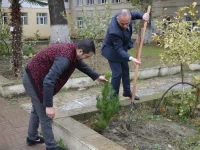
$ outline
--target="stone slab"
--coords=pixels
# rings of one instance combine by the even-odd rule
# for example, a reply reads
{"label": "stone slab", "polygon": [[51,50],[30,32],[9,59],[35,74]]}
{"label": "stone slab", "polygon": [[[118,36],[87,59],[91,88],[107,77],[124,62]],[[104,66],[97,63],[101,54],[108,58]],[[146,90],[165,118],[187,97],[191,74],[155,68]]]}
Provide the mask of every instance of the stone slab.
{"label": "stone slab", "polygon": [[0,86],[9,85],[7,84],[12,84],[13,82],[8,79],[7,79],[1,75],[0,76]]}
{"label": "stone slab", "polygon": [[[22,84],[20,80],[15,83],[13,83],[14,81],[13,82],[7,79],[2,76],[0,76],[0,92],[1,96],[6,97],[9,95],[18,95],[25,94],[25,91]],[[78,78],[70,78],[66,84],[65,83],[64,88],[83,88],[92,86],[97,85],[97,82],[92,81],[92,79],[88,77],[82,77]],[[161,67],[151,67],[153,68],[140,69],[139,72],[139,76],[141,79],[145,79],[159,76],[159,72]],[[172,68],[168,67],[168,70],[169,74],[174,74],[178,73],[177,71],[181,71],[175,66],[170,67]],[[133,79],[134,73],[135,72],[130,72],[130,78]],[[179,66],[177,67],[179,68]]]}

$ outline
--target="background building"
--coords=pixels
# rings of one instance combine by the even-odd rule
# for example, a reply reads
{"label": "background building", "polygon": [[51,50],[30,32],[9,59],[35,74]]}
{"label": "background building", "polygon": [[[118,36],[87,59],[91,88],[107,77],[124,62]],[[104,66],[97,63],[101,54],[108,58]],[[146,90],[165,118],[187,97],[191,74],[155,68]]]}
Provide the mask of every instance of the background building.
{"label": "background building", "polygon": [[[153,15],[154,17],[158,17],[164,15],[164,14],[168,16],[169,16],[169,20],[174,16],[176,11],[181,7],[188,6],[192,4],[192,3],[196,1],[194,0],[154,0],[153,5]],[[189,21],[192,22],[192,27],[195,27],[196,25],[195,21],[194,23],[191,17],[190,16],[186,16],[184,19],[185,21]],[[198,0],[196,0],[197,4],[196,8],[198,11],[197,19],[198,18],[200,18],[200,1]],[[164,9],[167,8],[166,10]]]}
{"label": "background building", "polygon": [[[23,36],[26,38],[33,38],[35,37],[34,33],[38,32],[41,36],[41,38],[45,38],[43,39],[49,38],[50,34],[50,23],[48,7],[41,7],[37,5],[32,5],[25,2],[23,2],[22,5],[22,10],[21,8],[22,16],[21,16],[23,27]],[[3,18],[2,23],[8,23],[9,25],[9,21],[10,15],[9,17],[10,11],[9,6],[10,8],[10,2],[9,4],[8,0],[3,0],[2,3],[2,8],[3,8],[2,12],[4,12],[3,14]]]}
{"label": "background building", "polygon": [[[25,2],[23,2],[22,5],[22,17],[21,15],[23,26],[23,36],[26,38],[33,38],[35,37],[34,33],[38,32],[40,36],[41,39],[49,39],[50,35],[50,23],[48,6],[44,7],[43,7],[36,5],[32,5]],[[104,11],[104,6],[106,2],[110,2],[111,4],[111,12],[112,14],[116,14],[120,9],[125,8],[132,10],[134,10],[134,8],[130,2],[129,0],[64,0],[65,7],[66,9],[67,19],[69,23],[73,21],[79,27],[82,23],[82,14],[81,10],[83,5],[85,10],[90,10],[94,8],[94,5],[96,5],[99,11]],[[168,16],[172,17],[173,16],[175,11],[180,7],[186,6],[192,4],[193,0],[154,0],[153,5],[152,11],[153,13],[153,17],[158,17],[164,14],[164,8],[168,8],[165,12]],[[9,9],[10,5],[8,1],[9,0],[3,0],[2,3],[3,11],[2,9],[3,14],[2,23],[9,23]],[[196,7],[199,12],[200,13],[200,2],[197,2],[197,7]],[[187,21],[192,21],[190,17],[185,17],[186,22]],[[200,14],[199,15],[200,18]]]}

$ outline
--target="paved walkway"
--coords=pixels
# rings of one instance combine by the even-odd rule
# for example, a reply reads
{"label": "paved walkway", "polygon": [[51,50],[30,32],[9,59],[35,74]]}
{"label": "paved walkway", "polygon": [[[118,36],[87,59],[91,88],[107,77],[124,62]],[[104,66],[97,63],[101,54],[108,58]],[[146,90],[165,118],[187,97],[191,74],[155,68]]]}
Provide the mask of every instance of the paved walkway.
{"label": "paved walkway", "polygon": [[26,145],[27,128],[28,126],[29,114],[25,111],[21,109],[17,103],[13,104],[11,104],[6,100],[2,98],[0,98],[0,150],[40,150],[45,149],[44,147],[44,143],[43,145],[35,146],[30,147]]}
{"label": "paved walkway", "polygon": [[[45,150],[45,145],[39,145],[30,147],[26,146],[26,142],[27,131],[29,116],[28,112],[30,111],[31,105],[29,97],[15,97],[10,100],[6,99],[0,98],[0,150]],[[89,89],[70,90],[66,92],[62,92],[55,96],[54,103],[54,107],[58,110],[64,110],[62,111],[84,107],[94,105],[96,104],[96,98],[95,100],[96,95],[100,93],[101,89],[97,86],[98,87],[87,88]],[[164,91],[168,88],[175,83],[180,82],[180,75],[173,75],[175,76],[159,77],[154,78],[137,82],[137,95],[141,96],[144,95],[149,95]],[[190,81],[193,74],[190,73],[186,74],[186,81]],[[200,75],[200,72],[194,73]],[[180,86],[176,88],[181,88]]]}

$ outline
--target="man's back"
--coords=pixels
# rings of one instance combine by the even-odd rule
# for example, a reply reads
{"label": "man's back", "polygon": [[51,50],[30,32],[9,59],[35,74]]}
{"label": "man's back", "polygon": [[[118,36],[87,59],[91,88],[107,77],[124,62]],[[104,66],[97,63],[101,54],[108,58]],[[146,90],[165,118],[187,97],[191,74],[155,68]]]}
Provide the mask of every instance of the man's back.
{"label": "man's back", "polygon": [[107,59],[111,61],[120,62],[127,61],[127,57],[128,57],[126,54],[122,53],[124,55],[119,55],[122,54],[118,51],[127,51],[130,47],[132,43],[131,44],[132,26],[131,27],[132,20],[130,23],[128,28],[130,29],[126,30],[125,30],[120,27],[117,22],[117,16],[114,16],[111,20],[111,21],[107,30],[106,36],[103,43],[102,50],[102,55],[107,58]]}

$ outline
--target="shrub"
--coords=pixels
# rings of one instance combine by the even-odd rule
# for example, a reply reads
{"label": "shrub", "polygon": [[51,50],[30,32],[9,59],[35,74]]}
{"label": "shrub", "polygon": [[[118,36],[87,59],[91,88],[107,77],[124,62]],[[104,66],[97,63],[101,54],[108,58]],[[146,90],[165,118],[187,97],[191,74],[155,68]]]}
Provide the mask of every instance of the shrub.
{"label": "shrub", "polygon": [[175,16],[171,18],[168,16],[162,16],[161,20],[157,20],[156,22],[156,26],[157,30],[161,33],[153,35],[153,40],[157,42],[160,46],[164,48],[164,49],[160,55],[161,60],[163,63],[170,64],[180,64],[181,66],[181,72],[182,82],[184,77],[183,70],[183,65],[188,65],[194,62],[199,60],[200,56],[200,34],[199,32],[192,29],[192,24],[189,22],[184,21],[185,16],[191,16],[191,17],[200,27],[200,19],[197,19],[197,14],[198,12],[195,7],[196,7],[197,3],[193,1],[192,5],[186,7],[182,7],[178,9]]}
{"label": "shrub", "polygon": [[23,47],[23,55],[30,56],[36,54],[36,51],[32,45],[28,44],[24,44]]}
{"label": "shrub", "polygon": [[[120,105],[119,100],[119,96],[114,96],[114,90],[112,88],[111,84],[108,82],[106,82],[103,87],[102,90],[101,95],[97,97],[97,102],[96,106],[99,110],[100,114],[97,117],[94,123],[94,130],[100,132],[107,127],[108,124],[112,116],[119,112]],[[110,79],[111,74],[107,73],[106,75],[106,79]]]}
{"label": "shrub", "polygon": [[[7,40],[9,40],[10,37],[10,33],[9,26],[4,24],[0,24],[0,55],[10,55],[10,47],[7,43],[6,44]],[[1,16],[0,18],[1,20]]]}

